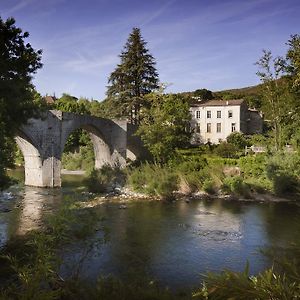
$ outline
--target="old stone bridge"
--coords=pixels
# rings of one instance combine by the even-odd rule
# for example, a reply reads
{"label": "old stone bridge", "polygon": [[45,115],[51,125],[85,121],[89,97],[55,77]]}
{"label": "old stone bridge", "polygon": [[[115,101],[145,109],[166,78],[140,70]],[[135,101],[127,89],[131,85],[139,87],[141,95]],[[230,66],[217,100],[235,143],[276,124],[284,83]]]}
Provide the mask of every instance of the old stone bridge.
{"label": "old stone bridge", "polygon": [[55,110],[51,110],[42,114],[39,119],[30,119],[27,124],[21,127],[18,132],[16,137],[16,141],[23,154],[25,162],[25,184],[28,185],[42,187],[57,187],[61,186],[61,158],[65,144],[70,134],[77,129],[82,128],[89,132],[94,147],[95,157],[95,168],[99,168],[105,164],[124,166],[128,158],[133,159],[143,153],[141,142],[133,134],[136,128],[124,120],[113,120],[95,117],[87,115],[80,115],[72,113],[68,113]]}

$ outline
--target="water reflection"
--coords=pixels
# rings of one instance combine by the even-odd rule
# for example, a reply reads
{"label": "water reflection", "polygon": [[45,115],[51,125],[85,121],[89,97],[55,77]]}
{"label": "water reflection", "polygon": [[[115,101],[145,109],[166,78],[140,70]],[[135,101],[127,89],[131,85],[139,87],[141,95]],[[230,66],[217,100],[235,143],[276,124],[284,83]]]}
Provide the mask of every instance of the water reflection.
{"label": "water reflection", "polygon": [[16,235],[23,235],[27,233],[32,230],[35,230],[42,226],[43,216],[47,211],[57,195],[52,191],[45,189],[29,187],[24,188],[23,198],[20,207],[19,216],[19,220],[18,225],[16,229]]}

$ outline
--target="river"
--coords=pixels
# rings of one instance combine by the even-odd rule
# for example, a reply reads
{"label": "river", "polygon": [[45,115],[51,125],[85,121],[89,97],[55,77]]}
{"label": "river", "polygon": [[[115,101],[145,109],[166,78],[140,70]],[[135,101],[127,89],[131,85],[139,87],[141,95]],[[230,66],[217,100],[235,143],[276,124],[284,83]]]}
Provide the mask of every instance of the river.
{"label": "river", "polygon": [[[94,208],[104,219],[103,223],[109,231],[109,239],[103,246],[94,249],[92,255],[85,261],[83,271],[85,276],[94,281],[99,275],[113,275],[123,279],[129,276],[142,276],[156,279],[163,285],[175,289],[186,288],[200,284],[202,275],[209,271],[220,271],[226,268],[237,271],[242,271],[249,260],[251,274],[256,274],[267,267],[271,266],[271,261],[259,250],[264,250],[270,247],[281,248],[286,248],[295,242],[300,241],[300,206],[295,203],[269,203],[226,201],[219,199],[213,200],[195,200],[187,203],[181,199],[172,203],[156,201],[135,201],[127,203],[127,209],[121,209],[118,202],[108,202]],[[63,176],[63,187],[59,189],[47,189],[26,187],[21,184],[13,186],[8,191],[17,196],[12,199],[0,199],[0,245],[5,244],[8,239],[17,234],[24,234],[30,230],[39,228],[44,216],[52,211],[55,206],[66,197],[75,196],[75,187],[82,185],[82,176]],[[73,253],[64,258],[67,260],[76,256],[77,247],[73,244]],[[13,172],[15,177],[22,178],[21,172]],[[99,231],[94,234],[99,235]]]}

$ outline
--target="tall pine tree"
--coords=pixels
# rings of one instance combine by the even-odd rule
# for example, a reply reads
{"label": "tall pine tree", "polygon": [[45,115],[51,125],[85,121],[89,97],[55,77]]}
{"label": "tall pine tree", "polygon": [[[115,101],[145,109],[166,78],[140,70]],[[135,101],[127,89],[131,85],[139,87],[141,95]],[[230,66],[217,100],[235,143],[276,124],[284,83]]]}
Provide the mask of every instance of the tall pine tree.
{"label": "tall pine tree", "polygon": [[143,103],[143,96],[158,88],[158,74],[154,64],[156,64],[154,58],[146,47],[146,43],[142,37],[139,28],[133,28],[133,29],[128,39],[120,56],[121,62],[111,74],[108,80],[109,84],[107,94],[114,104],[120,111],[119,116],[124,116],[129,117],[130,121],[135,124],[139,124],[139,113]]}

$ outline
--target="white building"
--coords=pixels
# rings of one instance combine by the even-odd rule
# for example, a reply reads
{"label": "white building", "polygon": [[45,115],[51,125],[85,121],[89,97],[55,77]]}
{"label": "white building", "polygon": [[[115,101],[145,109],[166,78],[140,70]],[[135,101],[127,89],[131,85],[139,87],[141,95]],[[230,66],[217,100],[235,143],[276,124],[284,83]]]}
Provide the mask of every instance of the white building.
{"label": "white building", "polygon": [[257,110],[249,109],[246,103],[242,98],[237,100],[212,100],[201,102],[191,105],[190,110],[192,116],[191,123],[191,128],[193,131],[192,142],[193,144],[208,143],[219,143],[226,140],[227,136],[236,131],[246,134],[262,133],[263,123],[262,115]]}

